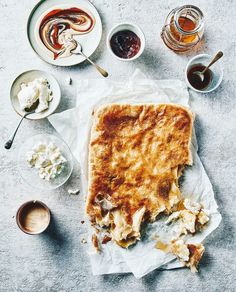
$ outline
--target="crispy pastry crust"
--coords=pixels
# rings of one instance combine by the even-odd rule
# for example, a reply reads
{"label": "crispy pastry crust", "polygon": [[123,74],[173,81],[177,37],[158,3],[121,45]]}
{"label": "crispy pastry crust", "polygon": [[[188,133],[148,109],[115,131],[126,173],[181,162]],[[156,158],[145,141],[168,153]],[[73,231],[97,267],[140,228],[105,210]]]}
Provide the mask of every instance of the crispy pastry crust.
{"label": "crispy pastry crust", "polygon": [[188,244],[187,246],[189,250],[190,255],[189,256],[189,260],[186,264],[186,266],[190,268],[193,273],[197,272],[197,266],[198,266],[203,254],[205,250],[204,246],[201,244],[193,245],[195,244]]}
{"label": "crispy pastry crust", "polygon": [[95,112],[89,147],[89,184],[86,211],[92,223],[102,226],[106,226],[110,232],[114,241],[125,248],[140,238],[140,225],[143,220],[153,221],[160,212],[170,212],[172,208],[181,198],[178,186],[178,178],[184,166],[193,164],[190,150],[193,122],[193,116],[189,109],[182,106],[171,104],[160,104],[156,105],[150,104],[133,105],[129,104],[112,104],[101,107]]}

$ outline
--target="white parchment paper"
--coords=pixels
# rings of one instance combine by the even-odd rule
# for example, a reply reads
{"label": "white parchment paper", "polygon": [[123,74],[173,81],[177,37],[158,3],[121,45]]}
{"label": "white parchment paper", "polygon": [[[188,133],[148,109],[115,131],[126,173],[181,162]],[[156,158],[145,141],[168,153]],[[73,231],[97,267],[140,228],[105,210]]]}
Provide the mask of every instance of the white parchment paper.
{"label": "white parchment paper", "polygon": [[[189,106],[189,98],[188,91],[185,84],[178,80],[152,80],[148,79],[137,69],[131,78],[125,82],[116,82],[102,79],[96,80],[84,80],[78,81],[78,85],[76,107],[58,114],[53,115],[48,119],[54,127],[63,138],[69,145],[75,157],[79,161],[81,168],[81,176],[82,188],[81,192],[85,195],[87,194],[87,168],[88,144],[92,120],[92,111],[101,105],[111,103],[177,103],[185,106]],[[164,253],[154,247],[156,242],[155,235],[160,238],[167,239],[173,235],[172,227],[165,224],[166,218],[164,217],[152,224],[148,224],[144,231],[142,238],[136,245],[127,250],[119,247],[115,244],[110,242],[103,246],[102,253],[98,254],[93,250],[91,246],[89,252],[93,274],[97,275],[113,273],[123,273],[132,272],[138,279],[157,268],[166,269],[171,269],[183,266],[173,255]],[[200,160],[197,154],[197,143],[195,134],[193,134],[192,144],[193,166],[186,168],[184,172],[181,187],[182,195],[202,204],[210,211],[210,221],[201,233],[186,237],[188,243],[197,243],[202,242],[206,236],[210,234],[220,223],[221,217],[217,209],[217,204],[214,198],[212,186]]]}

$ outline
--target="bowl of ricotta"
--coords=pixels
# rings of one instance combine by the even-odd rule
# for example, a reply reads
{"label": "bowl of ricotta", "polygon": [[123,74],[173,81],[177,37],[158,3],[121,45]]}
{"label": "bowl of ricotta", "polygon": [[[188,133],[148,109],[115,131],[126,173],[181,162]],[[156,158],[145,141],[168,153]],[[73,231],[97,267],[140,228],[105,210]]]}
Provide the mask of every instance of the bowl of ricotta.
{"label": "bowl of ricotta", "polygon": [[35,120],[45,118],[54,113],[58,106],[60,102],[61,98],[61,92],[60,87],[56,79],[50,74],[46,72],[39,70],[31,70],[22,73],[15,79],[11,87],[10,94],[12,106],[17,113],[22,116],[24,115],[27,109],[37,102],[37,106],[34,113],[30,114],[25,118]]}
{"label": "bowl of ricotta", "polygon": [[69,178],[72,172],[73,168],[73,157],[71,152],[67,144],[61,139],[56,136],[52,135],[44,134],[39,134],[31,137],[22,145],[18,154],[18,169],[21,176],[26,183],[34,188],[45,190],[50,190],[55,189],[63,185]]}

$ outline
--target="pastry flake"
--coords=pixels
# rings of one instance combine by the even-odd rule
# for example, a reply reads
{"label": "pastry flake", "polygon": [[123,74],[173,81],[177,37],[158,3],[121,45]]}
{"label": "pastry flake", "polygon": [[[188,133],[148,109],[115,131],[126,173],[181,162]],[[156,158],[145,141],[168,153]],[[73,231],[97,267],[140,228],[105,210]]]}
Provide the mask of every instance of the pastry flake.
{"label": "pastry flake", "polygon": [[200,243],[201,244],[189,244],[185,243],[182,239],[177,239],[179,240],[173,240],[173,241],[169,243],[165,243],[159,240],[155,243],[155,248],[160,250],[166,253],[171,253],[177,257],[181,263],[183,263],[185,266],[190,268],[193,273],[197,272],[197,267],[200,261],[205,250],[204,246]]}
{"label": "pastry flake", "polygon": [[178,238],[182,235],[193,234],[204,226],[209,220],[209,214],[208,210],[204,209],[202,205],[196,202],[194,202],[188,199],[184,199],[183,201],[180,201],[177,207],[179,210],[172,213],[168,218],[166,222],[166,224],[174,224],[175,235],[173,239],[177,239]]}
{"label": "pastry flake", "polygon": [[201,244],[187,244],[182,241],[184,240],[177,240],[170,245],[170,252],[177,256],[178,259],[186,266],[190,268],[193,273],[197,272],[197,267],[205,250],[204,246]]}

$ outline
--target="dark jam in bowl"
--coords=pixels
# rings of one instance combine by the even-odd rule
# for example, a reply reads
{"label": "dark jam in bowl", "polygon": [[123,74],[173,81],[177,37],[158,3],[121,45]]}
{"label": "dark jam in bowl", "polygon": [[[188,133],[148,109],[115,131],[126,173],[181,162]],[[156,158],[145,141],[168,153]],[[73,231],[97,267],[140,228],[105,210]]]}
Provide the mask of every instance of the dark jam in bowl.
{"label": "dark jam in bowl", "polygon": [[123,30],[115,33],[111,38],[110,42],[111,48],[115,55],[119,57],[124,59],[128,59],[132,58],[139,52],[141,45],[141,41],[139,37],[133,32],[129,30]]}
{"label": "dark jam in bowl", "polygon": [[204,78],[202,82],[201,78],[196,74],[194,73],[197,71],[201,72],[206,68],[204,65],[200,64],[194,64],[189,70],[187,74],[187,77],[189,82],[195,89],[199,90],[203,90],[207,88],[210,84],[212,80],[212,71],[209,69],[208,68],[204,74]]}

